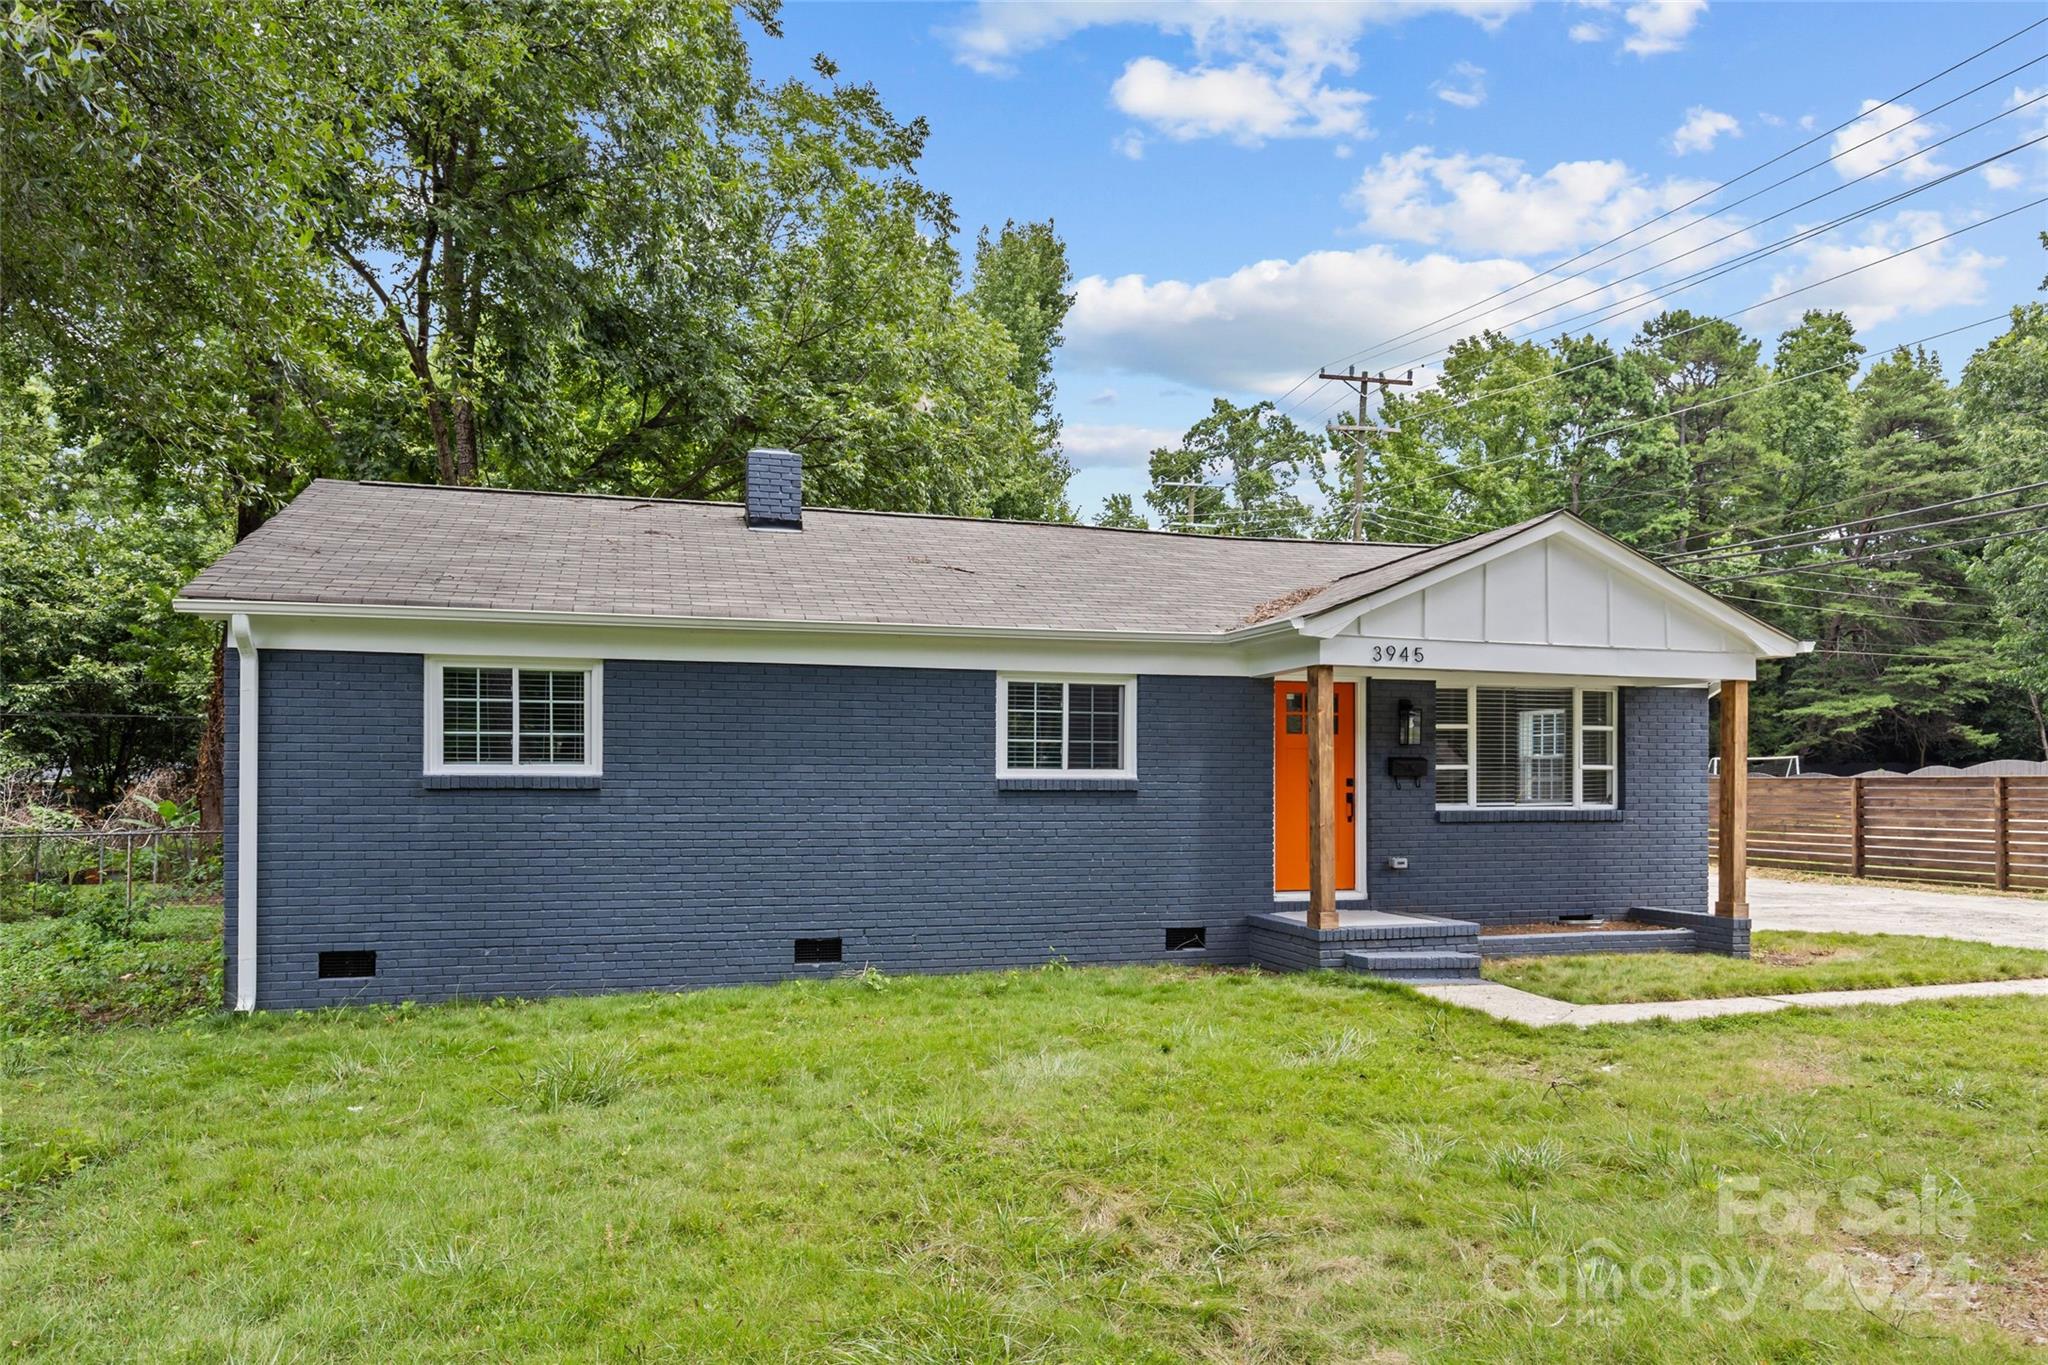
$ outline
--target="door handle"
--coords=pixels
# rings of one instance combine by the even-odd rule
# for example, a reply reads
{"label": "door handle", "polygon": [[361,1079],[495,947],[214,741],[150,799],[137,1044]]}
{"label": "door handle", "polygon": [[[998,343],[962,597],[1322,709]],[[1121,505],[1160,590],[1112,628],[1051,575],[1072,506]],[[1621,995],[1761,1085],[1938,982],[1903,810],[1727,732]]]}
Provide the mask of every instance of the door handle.
{"label": "door handle", "polygon": [[1345,782],[1346,788],[1345,795],[1347,823],[1355,823],[1355,778],[1346,778]]}

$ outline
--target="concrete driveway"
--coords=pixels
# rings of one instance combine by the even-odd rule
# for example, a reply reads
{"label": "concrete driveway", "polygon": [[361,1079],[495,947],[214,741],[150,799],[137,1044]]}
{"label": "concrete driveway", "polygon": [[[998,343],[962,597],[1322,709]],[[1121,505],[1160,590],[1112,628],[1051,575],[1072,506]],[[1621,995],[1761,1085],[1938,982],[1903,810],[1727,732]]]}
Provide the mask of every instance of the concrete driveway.
{"label": "concrete driveway", "polygon": [[1906,934],[1959,938],[2020,947],[2048,949],[2048,901],[1942,890],[1850,885],[1773,879],[1751,871],[1748,891],[1754,928],[1771,929]]}

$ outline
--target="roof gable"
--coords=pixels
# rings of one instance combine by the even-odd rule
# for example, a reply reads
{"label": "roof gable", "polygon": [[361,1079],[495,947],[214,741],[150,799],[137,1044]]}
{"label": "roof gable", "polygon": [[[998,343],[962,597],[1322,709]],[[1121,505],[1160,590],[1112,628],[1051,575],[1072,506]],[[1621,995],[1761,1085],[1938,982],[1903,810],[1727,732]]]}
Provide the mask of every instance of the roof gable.
{"label": "roof gable", "polygon": [[1353,576],[1353,591],[1340,597],[1334,590],[1304,604],[1294,619],[1304,633],[1325,638],[1345,634],[1455,641],[1709,652],[1751,652],[1773,657],[1800,652],[1801,642],[1726,603],[1569,514],[1555,513]]}

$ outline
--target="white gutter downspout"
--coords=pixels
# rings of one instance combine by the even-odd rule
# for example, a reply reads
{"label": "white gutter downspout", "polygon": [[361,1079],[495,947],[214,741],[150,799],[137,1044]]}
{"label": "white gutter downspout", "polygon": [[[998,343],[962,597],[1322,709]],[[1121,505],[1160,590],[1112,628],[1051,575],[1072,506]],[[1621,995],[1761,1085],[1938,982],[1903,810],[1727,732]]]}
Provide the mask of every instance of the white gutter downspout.
{"label": "white gutter downspout", "polygon": [[239,612],[231,617],[230,633],[238,659],[236,829],[236,984],[234,1010],[241,1012],[253,1011],[256,1003],[257,944],[258,807],[258,659],[249,619]]}

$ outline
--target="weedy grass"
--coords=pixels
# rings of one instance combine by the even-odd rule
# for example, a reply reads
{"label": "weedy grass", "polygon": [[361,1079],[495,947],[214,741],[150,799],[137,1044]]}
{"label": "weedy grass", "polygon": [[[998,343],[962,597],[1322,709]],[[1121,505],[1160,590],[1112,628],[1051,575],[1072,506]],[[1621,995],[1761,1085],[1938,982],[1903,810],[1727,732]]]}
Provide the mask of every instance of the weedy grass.
{"label": "weedy grass", "polygon": [[[2037,1000],[1990,1000],[1536,1033],[1348,976],[1128,968],[831,981],[670,994],[177,1020],[9,1039],[0,1088],[0,1354],[10,1360],[263,1359],[1007,1360],[1988,1360],[2026,1357],[2048,1202],[2038,1165],[2048,1107],[2048,1013]],[[1888,1230],[1849,1236],[1827,1211],[1809,1228],[1719,1217],[1725,1177],[1757,1181],[1743,1197],[1834,1195],[1862,1176],[1890,1189],[1959,1188],[1973,1201],[1967,1227],[1929,1252],[1970,1256],[1980,1304],[1917,1311],[1817,1300],[1816,1254],[1909,1258],[1926,1240]],[[1688,1256],[1768,1269],[1753,1305],[1731,1286],[1684,1304],[1638,1267]],[[1560,1301],[1535,1292],[1551,1264],[1599,1294]]]}
{"label": "weedy grass", "polygon": [[222,997],[222,912],[219,904],[140,904],[132,915],[123,911],[123,899],[114,887],[37,887],[49,895],[34,914],[0,921],[0,1040],[71,1030],[91,1030],[127,1023],[159,1024],[217,1009]]}
{"label": "weedy grass", "polygon": [[1750,960],[1706,954],[1591,955],[1489,960],[1482,970],[1486,978],[1538,994],[1576,1003],[1596,1004],[1692,999],[2048,977],[2048,952],[1934,937],[1781,931],[1755,932]]}

